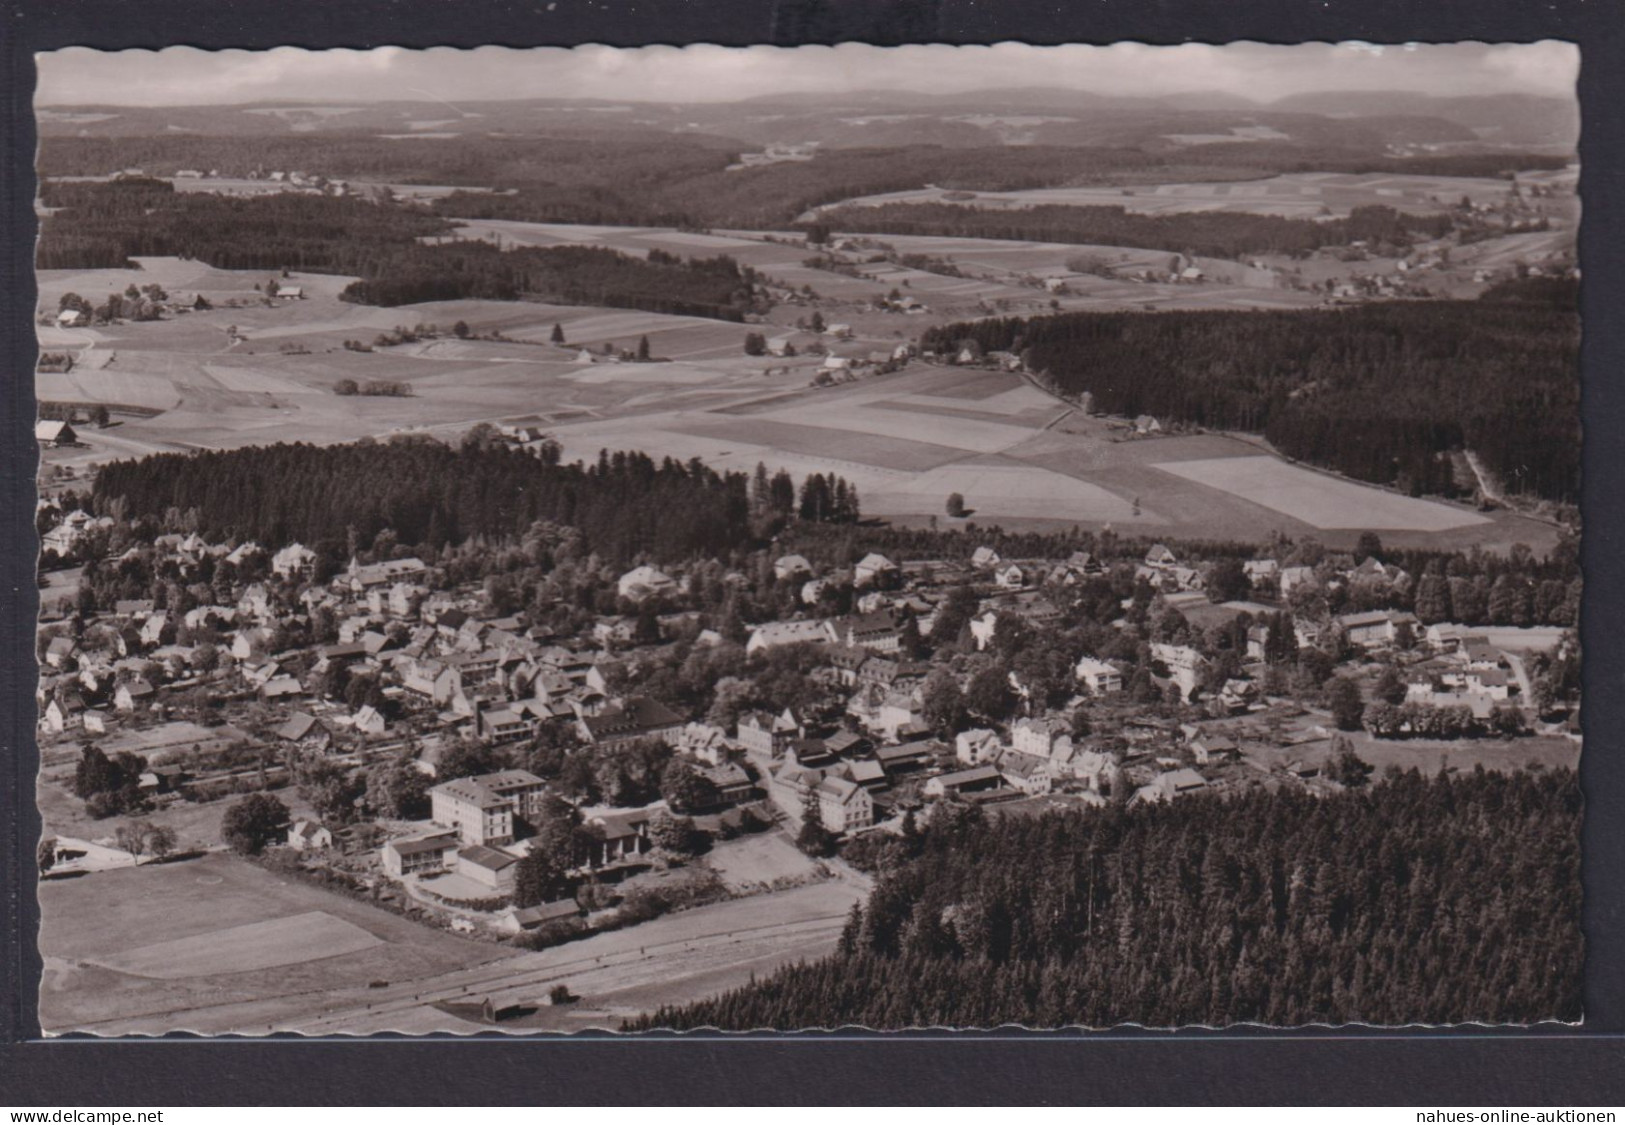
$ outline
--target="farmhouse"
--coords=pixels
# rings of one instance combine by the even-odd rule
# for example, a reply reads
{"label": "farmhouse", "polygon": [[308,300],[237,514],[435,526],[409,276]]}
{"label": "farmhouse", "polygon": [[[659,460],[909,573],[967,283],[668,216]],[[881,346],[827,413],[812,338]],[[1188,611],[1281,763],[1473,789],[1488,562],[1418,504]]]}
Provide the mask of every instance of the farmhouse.
{"label": "farmhouse", "polygon": [[70,446],[77,443],[77,436],[71,425],[67,421],[43,419],[36,423],[35,432],[37,441],[44,446],[51,447]]}

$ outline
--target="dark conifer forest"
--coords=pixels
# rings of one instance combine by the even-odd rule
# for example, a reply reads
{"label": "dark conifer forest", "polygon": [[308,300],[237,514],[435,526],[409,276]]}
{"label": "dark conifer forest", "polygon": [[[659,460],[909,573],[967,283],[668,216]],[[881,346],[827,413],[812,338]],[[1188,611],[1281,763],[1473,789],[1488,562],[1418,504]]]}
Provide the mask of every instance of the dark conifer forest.
{"label": "dark conifer forest", "polygon": [[696,462],[656,462],[640,452],[605,455],[595,465],[557,465],[507,446],[455,449],[427,439],[319,447],[287,444],[191,454],[165,454],[107,464],[98,474],[93,497],[104,509],[120,498],[128,518],[161,517],[170,509],[198,512],[200,533],[219,541],[234,536],[270,546],[298,542],[335,555],[352,535],[366,542],[388,527],[404,546],[432,550],[476,536],[516,539],[537,520],[579,528],[585,548],[609,562],[626,563],[643,553],[671,561],[724,554],[750,537],[747,475],[720,474]]}
{"label": "dark conifer forest", "polygon": [[1469,449],[1496,475],[1505,491],[1567,502],[1577,500],[1579,483],[1579,326],[1573,283],[1527,287],[1520,283],[1473,301],[1383,302],[1348,308],[1293,311],[1198,311],[1079,313],[1028,319],[994,319],[935,327],[922,336],[923,348],[949,352],[970,339],[986,350],[1011,350],[1065,396],[1091,395],[1097,411],[1131,417],[1144,414],[1187,425],[1260,433],[1285,455],[1374,483],[1396,485],[1413,494],[1455,495],[1463,490],[1446,453]]}
{"label": "dark conifer forest", "polygon": [[1358,207],[1347,218],[1323,221],[1225,211],[1143,214],[1118,206],[1039,205],[1006,209],[951,203],[891,203],[837,207],[821,212],[818,220],[836,231],[1051,242],[1134,247],[1227,258],[1253,254],[1290,254],[1302,257],[1319,248],[1367,241],[1402,248],[1417,240],[1441,237],[1453,227],[1448,214],[1409,216],[1385,206]]}
{"label": "dark conifer forest", "polygon": [[667,253],[640,258],[603,248],[572,246],[502,250],[487,242],[449,240],[427,245],[419,239],[449,236],[454,224],[421,208],[346,197],[277,193],[246,198],[175,191],[169,182],[139,178],[106,182],[46,182],[41,189],[42,203],[57,210],[43,222],[36,260],[40,269],[122,268],[141,256],[176,256],[204,261],[217,268],[322,272],[360,277],[341,296],[356,303],[389,306],[428,301],[476,298],[499,300],[539,299],[568,304],[589,304],[740,321],[757,300],[755,273],[727,257],[685,261]]}
{"label": "dark conifer forest", "polygon": [[877,882],[863,908],[855,908],[834,956],[792,967],[710,1000],[641,1017],[627,1029],[955,1026],[963,1028],[1265,1023],[1272,1025],[1575,1021],[1581,1017],[1580,791],[1573,771],[1486,773],[1456,776],[1393,775],[1373,786],[1321,798],[1289,790],[1038,816],[992,816],[965,806],[942,806],[928,828],[880,850]]}
{"label": "dark conifer forest", "polygon": [[162,176],[183,168],[205,168],[233,177],[268,168],[295,168],[329,177],[490,189],[451,194],[433,206],[443,216],[574,223],[783,229],[810,208],[871,194],[936,186],[973,191],[1006,191],[1078,185],[1247,180],[1294,172],[1396,173],[1418,175],[1495,176],[1519,169],[1561,168],[1565,157],[1521,152],[1442,154],[1393,157],[1376,148],[1273,144],[1215,145],[1160,152],[1126,144],[957,147],[924,144],[825,150],[812,160],[728,171],[740,152],[755,147],[726,137],[630,130],[612,140],[576,135],[385,139],[370,133],[343,132],[257,137],[248,145],[233,136],[181,135],[47,138],[38,161],[41,177],[99,175],[134,166]]}

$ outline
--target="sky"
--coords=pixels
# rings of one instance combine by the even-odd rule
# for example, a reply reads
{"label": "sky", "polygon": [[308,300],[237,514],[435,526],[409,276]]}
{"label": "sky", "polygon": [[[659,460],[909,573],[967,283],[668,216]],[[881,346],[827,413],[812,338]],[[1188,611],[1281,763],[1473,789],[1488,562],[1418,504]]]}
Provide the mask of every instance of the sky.
{"label": "sky", "polygon": [[1438,95],[1514,93],[1573,96],[1580,55],[1572,43],[1543,41],[1529,44],[1368,45],[1355,43],[1282,46],[1258,43],[1036,47],[1013,42],[981,47],[926,45],[884,48],[861,45],[727,48],[719,46],[431,49],[207,51],[186,47],[108,52],[77,48],[39,54],[36,105],[203,105],[269,101],[488,100],[571,97],[664,102],[720,102],[771,94],[891,89],[943,94],[1016,87],[1060,87],[1097,93],[1150,96],[1213,91],[1268,101],[1298,93],[1349,90],[1407,91]]}

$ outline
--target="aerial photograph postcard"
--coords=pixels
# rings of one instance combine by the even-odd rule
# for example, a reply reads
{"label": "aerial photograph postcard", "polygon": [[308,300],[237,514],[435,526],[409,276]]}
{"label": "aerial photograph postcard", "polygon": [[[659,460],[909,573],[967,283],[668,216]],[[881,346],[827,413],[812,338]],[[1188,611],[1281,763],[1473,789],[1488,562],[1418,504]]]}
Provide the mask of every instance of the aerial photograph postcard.
{"label": "aerial photograph postcard", "polygon": [[37,55],[38,735],[40,1021],[47,1035],[483,1033],[1499,1025],[1582,1022],[1578,48],[1542,43],[656,48],[58,51]]}

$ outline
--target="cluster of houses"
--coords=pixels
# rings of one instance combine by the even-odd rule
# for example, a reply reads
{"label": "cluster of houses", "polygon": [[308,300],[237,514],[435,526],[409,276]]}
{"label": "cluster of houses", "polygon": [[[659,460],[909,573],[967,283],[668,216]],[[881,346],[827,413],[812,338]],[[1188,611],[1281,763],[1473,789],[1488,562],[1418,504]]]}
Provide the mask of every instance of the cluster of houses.
{"label": "cluster of houses", "polygon": [[[439,751],[461,739],[497,746],[520,744],[553,725],[587,749],[661,740],[710,784],[713,819],[751,808],[793,824],[812,814],[837,837],[863,832],[936,800],[994,802],[1061,795],[1087,805],[1126,795],[1134,802],[1161,802],[1213,787],[1215,769],[1241,756],[1243,744],[1279,749],[1282,732],[1228,733],[1270,711],[1257,680],[1269,638],[1262,623],[1248,631],[1246,659],[1218,686],[1199,641],[1149,644],[1155,687],[1202,700],[1209,721],[1185,728],[1107,706],[1108,728],[1075,735],[1069,717],[1076,703],[1121,698],[1129,665],[1088,652],[1075,655],[1069,704],[1047,713],[1013,670],[1009,687],[1029,704],[1008,728],[976,727],[940,739],[925,715],[926,679],[945,664],[916,659],[916,636],[930,632],[949,590],[970,588],[978,599],[967,628],[974,649],[990,649],[1012,617],[1039,632],[1056,626],[1063,589],[1123,571],[1085,550],[1061,560],[1008,559],[984,546],[965,561],[899,564],[876,552],[833,574],[792,553],[773,560],[773,575],[797,593],[798,616],[751,626],[743,646],[751,656],[788,645],[817,645],[830,703],[811,714],[746,710],[729,731],[685,716],[633,688],[616,689],[617,652],[658,641],[637,629],[644,618],[609,615],[568,639],[490,609],[478,587],[447,590],[438,572],[416,556],[350,563],[326,581],[316,581],[317,554],[296,542],[279,549],[210,543],[196,534],[157,537],[151,550],[184,581],[208,558],[243,569],[234,601],[175,610],[146,599],[122,600],[80,630],[56,629],[42,652],[41,727],[50,736],[101,737],[123,725],[167,722],[176,692],[203,685],[215,700],[258,705],[274,718],[258,737],[358,766],[416,747],[419,767],[433,777]],[[508,769],[434,786],[429,822],[398,829],[378,853],[386,875],[460,888],[463,899],[506,896],[527,843],[524,829],[548,783],[525,770]],[[1414,651],[1406,691],[1409,702],[1494,707],[1518,693],[1514,663],[1479,635],[1452,625],[1423,626],[1408,612],[1378,609],[1321,621],[1289,615],[1299,646],[1317,644],[1331,628],[1353,649]],[[659,805],[598,811],[588,817],[597,845],[584,869],[600,873],[631,868],[653,847],[649,827]],[[1258,598],[1286,597],[1304,582],[1404,582],[1409,576],[1372,558],[1336,575],[1256,558],[1242,568]],[[1134,575],[1170,600],[1198,600],[1211,570],[1157,543],[1134,566]],[[645,563],[620,574],[615,590],[623,603],[667,605],[686,596],[688,577]],[[309,647],[281,650],[290,623],[321,615],[334,632]],[[50,533],[68,550],[108,520],[70,511]],[[363,702],[334,695],[327,687],[339,667],[378,686]],[[307,822],[290,830],[290,845],[309,852],[332,846],[323,826]],[[836,581],[854,587],[848,612],[820,614],[828,586]],[[698,622],[691,612],[659,614],[662,637]],[[175,792],[190,780],[172,768],[142,782]],[[1312,776],[1311,754],[1281,760],[1282,775]],[[689,631],[699,645],[723,643],[716,631]]]}

